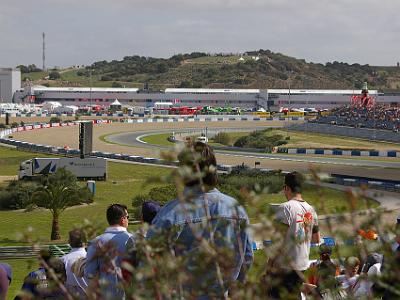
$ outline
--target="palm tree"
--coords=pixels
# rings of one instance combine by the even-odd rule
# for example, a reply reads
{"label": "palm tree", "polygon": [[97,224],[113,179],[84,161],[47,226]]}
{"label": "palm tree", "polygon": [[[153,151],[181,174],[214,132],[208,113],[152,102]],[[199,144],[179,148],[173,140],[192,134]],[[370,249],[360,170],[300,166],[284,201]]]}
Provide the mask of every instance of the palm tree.
{"label": "palm tree", "polygon": [[61,168],[54,174],[48,176],[42,181],[42,185],[35,192],[33,196],[33,202],[40,207],[48,208],[52,214],[52,221],[51,240],[56,240],[60,239],[59,217],[66,208],[75,205],[83,203],[89,203],[93,201],[90,192],[86,187],[82,188],[77,184],[77,180],[75,176],[64,168]]}

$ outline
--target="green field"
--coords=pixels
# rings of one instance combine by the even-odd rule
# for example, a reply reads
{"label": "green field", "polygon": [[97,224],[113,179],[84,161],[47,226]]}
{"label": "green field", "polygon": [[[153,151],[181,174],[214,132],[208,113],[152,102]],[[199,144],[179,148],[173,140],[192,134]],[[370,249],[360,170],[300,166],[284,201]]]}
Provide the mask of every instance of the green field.
{"label": "green field", "polygon": [[[335,148],[350,149],[372,149],[378,150],[383,148],[396,150],[400,150],[400,144],[384,142],[376,142],[368,140],[358,139],[349,137],[345,137],[307,132],[293,131],[289,131],[282,129],[273,129],[265,133],[268,136],[279,134],[285,137],[289,136],[290,138],[287,144],[281,146],[283,147],[292,148],[310,148],[331,149]],[[240,137],[249,134],[244,132],[227,132],[228,135],[231,136],[232,144]]]}
{"label": "green field", "polygon": [[168,141],[168,137],[169,137],[173,134],[171,133],[162,133],[164,134],[148,135],[143,137],[140,139],[144,142],[151,144],[163,146],[171,146],[175,145],[175,143]]}
{"label": "green field", "polygon": [[36,157],[44,157],[49,155],[20,151],[16,151],[15,149],[6,147],[0,147],[0,176],[14,176],[18,174],[18,171],[20,162]]}
{"label": "green field", "polygon": [[[379,150],[383,148],[400,151],[400,144],[384,142],[376,142],[367,140],[343,137],[339,136],[293,131],[288,131],[281,129],[274,129],[266,133],[268,136],[278,134],[291,137],[287,144],[281,146],[281,147],[294,148],[310,148],[331,149],[335,148],[348,149],[372,149]],[[161,134],[151,134],[141,139],[151,144],[167,146],[174,144],[167,141],[167,137],[171,135],[171,133],[163,133]],[[231,138],[231,145],[239,138],[248,134],[250,132],[226,132]],[[215,142],[214,144],[212,137],[209,139],[212,146],[224,146]]]}

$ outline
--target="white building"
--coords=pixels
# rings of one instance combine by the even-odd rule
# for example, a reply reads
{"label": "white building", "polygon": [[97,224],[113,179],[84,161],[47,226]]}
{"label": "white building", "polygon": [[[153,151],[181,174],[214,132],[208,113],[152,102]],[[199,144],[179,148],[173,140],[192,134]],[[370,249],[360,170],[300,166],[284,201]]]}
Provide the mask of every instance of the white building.
{"label": "white building", "polygon": [[[14,99],[18,102],[39,104],[48,101],[57,101],[65,105],[75,105],[80,106],[97,105],[109,107],[117,98],[122,106],[139,106],[147,108],[154,107],[156,103],[171,103],[175,106],[183,106],[196,107],[200,106],[254,108],[262,107],[269,110],[278,111],[280,107],[297,108],[310,108],[327,109],[348,104],[352,96],[361,94],[361,90],[349,90],[271,89],[211,89],[201,88],[197,89],[187,88],[169,88],[159,92],[147,92],[134,88],[87,88],[75,87],[71,88],[55,87],[31,86],[15,93]],[[400,105],[400,93],[386,94],[379,93],[375,90],[369,90],[370,95],[375,97],[377,103],[382,103],[394,105]]]}
{"label": "white building", "polygon": [[0,103],[9,103],[13,102],[13,98],[14,94],[17,90],[21,89],[21,73],[19,69],[5,68],[0,68]]}

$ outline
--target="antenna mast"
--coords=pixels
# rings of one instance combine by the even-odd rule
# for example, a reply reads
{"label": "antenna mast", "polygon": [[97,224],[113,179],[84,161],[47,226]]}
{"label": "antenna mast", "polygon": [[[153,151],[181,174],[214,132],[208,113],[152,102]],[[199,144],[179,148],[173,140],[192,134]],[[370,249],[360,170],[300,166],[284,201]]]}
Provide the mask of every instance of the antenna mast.
{"label": "antenna mast", "polygon": [[43,39],[42,44],[42,70],[45,71],[45,34],[43,31],[42,36],[42,41]]}

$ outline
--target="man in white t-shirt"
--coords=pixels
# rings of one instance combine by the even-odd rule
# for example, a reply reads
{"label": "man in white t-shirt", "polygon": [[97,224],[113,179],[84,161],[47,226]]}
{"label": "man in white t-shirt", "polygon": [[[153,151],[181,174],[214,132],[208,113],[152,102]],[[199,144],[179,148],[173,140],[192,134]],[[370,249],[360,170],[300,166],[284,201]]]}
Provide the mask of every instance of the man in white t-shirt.
{"label": "man in white t-shirt", "polygon": [[309,267],[310,243],[319,243],[320,239],[317,215],[313,207],[306,202],[301,195],[303,183],[303,178],[301,174],[297,172],[293,172],[286,175],[283,190],[285,196],[288,201],[281,204],[276,213],[276,226],[280,229],[284,239],[279,256],[273,261],[274,277],[274,282],[270,291],[269,290],[270,297],[277,299],[300,299],[300,290],[303,279],[302,273]]}
{"label": "man in white t-shirt", "polygon": [[65,266],[67,279],[65,285],[67,289],[70,294],[77,298],[82,299],[86,298],[86,289],[88,285],[84,277],[79,277],[73,272],[72,267],[74,263],[81,259],[86,258],[87,253],[83,245],[83,233],[80,229],[76,229],[69,232],[69,243],[72,249],[71,252],[61,257],[61,259]]}

